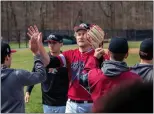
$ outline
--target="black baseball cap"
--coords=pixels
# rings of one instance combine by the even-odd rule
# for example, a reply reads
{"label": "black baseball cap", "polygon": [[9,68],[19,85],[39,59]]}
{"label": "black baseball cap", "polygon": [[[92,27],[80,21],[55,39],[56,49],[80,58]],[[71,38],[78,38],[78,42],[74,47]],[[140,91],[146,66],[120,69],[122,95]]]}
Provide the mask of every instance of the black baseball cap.
{"label": "black baseball cap", "polygon": [[80,30],[89,30],[91,25],[87,23],[82,23],[79,25],[74,27],[74,31],[77,32]]}
{"label": "black baseball cap", "polygon": [[128,53],[128,43],[126,38],[119,38],[115,37],[117,38],[112,38],[109,45],[109,51],[113,52],[111,53],[116,53],[123,54]]}
{"label": "black baseball cap", "polygon": [[48,41],[52,42],[56,42],[63,43],[63,37],[60,35],[55,34],[51,34],[46,38],[48,39],[44,41],[46,42],[50,42]]}
{"label": "black baseball cap", "polygon": [[11,50],[10,46],[9,45],[9,44],[2,42],[1,43],[1,57],[4,58],[8,55],[12,53],[15,53],[17,51],[15,50]]}
{"label": "black baseball cap", "polygon": [[153,54],[153,39],[152,38],[148,38],[148,39],[143,40],[141,44],[140,45],[140,52],[143,53],[144,53],[144,55],[148,56],[152,56]]}

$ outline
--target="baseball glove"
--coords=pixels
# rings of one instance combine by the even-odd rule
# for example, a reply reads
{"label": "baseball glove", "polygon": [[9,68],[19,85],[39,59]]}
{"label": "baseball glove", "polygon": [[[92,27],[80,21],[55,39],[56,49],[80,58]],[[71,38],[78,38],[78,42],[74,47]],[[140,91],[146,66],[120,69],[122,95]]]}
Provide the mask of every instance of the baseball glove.
{"label": "baseball glove", "polygon": [[95,49],[101,47],[103,44],[105,34],[103,30],[97,25],[92,25],[90,28],[90,30],[88,30],[87,35],[88,40],[91,46]]}

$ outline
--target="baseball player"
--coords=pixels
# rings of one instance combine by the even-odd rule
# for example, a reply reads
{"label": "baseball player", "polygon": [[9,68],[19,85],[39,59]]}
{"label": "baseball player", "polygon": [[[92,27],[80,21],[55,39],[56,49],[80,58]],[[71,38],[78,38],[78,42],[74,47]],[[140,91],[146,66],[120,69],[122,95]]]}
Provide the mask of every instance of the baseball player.
{"label": "baseball player", "polygon": [[133,66],[131,71],[136,73],[144,79],[142,80],[149,82],[153,82],[153,41],[150,37],[150,39],[146,39],[143,41],[142,42],[140,46],[140,48],[139,55],[141,60],[140,63]]}
{"label": "baseball player", "polygon": [[[46,81],[41,84],[42,92],[42,97],[43,109],[44,113],[65,113],[65,108],[67,99],[68,85],[68,75],[66,67],[65,66],[63,67],[55,68],[51,68],[47,67],[46,69],[47,73],[47,77]],[[48,53],[51,59],[53,56],[57,56],[61,54],[60,48],[62,47],[63,43],[63,37],[59,35],[54,34],[50,34],[45,42],[48,42],[48,46],[50,50],[50,52]],[[32,86],[28,86],[26,91],[25,100],[27,102],[29,101],[30,95],[31,92],[34,86],[34,85]]]}
{"label": "baseball player", "polygon": [[[25,70],[20,69],[16,69],[10,68],[11,64],[12,57],[11,53],[16,51],[15,50],[11,50],[9,45],[3,42],[1,42],[1,113],[23,113],[25,112],[24,95],[24,86],[32,85],[35,84],[40,83],[46,80],[46,73],[44,65],[40,58],[40,57],[37,52],[38,52],[38,48],[36,43],[35,42],[31,40],[29,44],[30,44],[31,51],[32,51],[35,56],[34,57],[35,62],[34,63],[34,68],[36,72],[29,72]],[[32,44],[34,45],[31,45]]]}
{"label": "baseball player", "polygon": [[[123,82],[126,83],[128,83],[124,81],[126,81],[130,82],[131,81],[137,80],[141,81],[142,80],[137,74],[130,72],[130,70],[125,61],[124,63],[124,61],[128,56],[128,43],[126,39],[122,38],[112,38],[110,42],[109,47],[110,60],[104,61],[101,68],[95,68],[89,71],[88,75],[81,75],[80,81],[84,83],[80,83],[81,85],[85,87],[86,90],[90,93],[93,100],[94,101],[100,97],[101,96],[105,95],[108,91],[115,86],[119,86],[117,85]],[[85,66],[85,70],[88,66],[89,69],[89,64],[92,64],[90,58],[87,63],[90,63],[87,65]],[[97,56],[98,58],[100,57],[98,56]]]}
{"label": "baseball player", "polygon": [[[97,57],[96,59],[94,56],[94,50],[88,42],[87,39],[87,30],[91,29],[90,28],[90,25],[84,23],[77,26],[74,28],[76,40],[79,47],[78,49],[73,50],[69,50],[64,52],[59,56],[52,58],[49,57],[46,53],[42,43],[41,35],[37,35],[39,36],[36,38],[39,45],[39,49],[40,53],[44,59],[44,63],[46,64],[47,63],[50,68],[60,67],[61,66],[66,65],[68,69],[69,80],[70,84],[69,85],[68,96],[68,100],[66,106],[66,113],[84,113],[89,112],[91,111],[92,101],[91,96],[79,83],[79,76],[82,75],[82,71],[86,63],[88,58],[93,58],[93,63],[91,64],[91,68],[96,67],[97,67],[98,63]],[[33,27],[28,28],[28,34],[30,38],[33,34],[40,34],[36,26]],[[51,62],[48,64],[49,60]],[[98,52],[100,51],[99,49]]]}

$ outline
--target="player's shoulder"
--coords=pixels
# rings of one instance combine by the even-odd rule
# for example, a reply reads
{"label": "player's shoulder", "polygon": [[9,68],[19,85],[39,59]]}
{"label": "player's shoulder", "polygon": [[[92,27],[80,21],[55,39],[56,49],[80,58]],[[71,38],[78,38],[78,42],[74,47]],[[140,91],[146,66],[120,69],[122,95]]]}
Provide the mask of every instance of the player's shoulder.
{"label": "player's shoulder", "polygon": [[133,72],[130,70],[129,71],[124,73],[126,78],[135,79],[141,79],[141,78],[137,73]]}
{"label": "player's shoulder", "polygon": [[103,72],[102,73],[101,69],[97,68],[90,70],[88,74],[88,78],[89,84],[93,84],[94,85],[99,82],[101,81],[99,80],[105,80],[105,78]]}

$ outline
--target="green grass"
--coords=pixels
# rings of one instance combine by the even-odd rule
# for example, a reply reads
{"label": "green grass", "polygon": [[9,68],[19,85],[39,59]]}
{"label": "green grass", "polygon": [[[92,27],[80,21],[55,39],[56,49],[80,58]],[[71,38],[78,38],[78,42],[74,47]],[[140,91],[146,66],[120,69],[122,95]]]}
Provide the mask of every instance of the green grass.
{"label": "green grass", "polygon": [[140,62],[140,60],[138,54],[129,54],[128,58],[125,60],[127,62],[128,66],[133,66],[135,64]]}
{"label": "green grass", "polygon": [[[15,42],[10,42],[9,44],[11,48],[15,49],[19,48],[19,43]],[[26,42],[21,42],[20,44],[20,48],[26,48]],[[28,47],[28,42],[27,45]]]}
{"label": "green grass", "polygon": [[[12,65],[11,67],[14,68],[23,69],[27,69],[25,70],[31,71],[33,64],[33,56],[30,50],[28,49],[20,49],[15,53],[13,54]],[[31,95],[30,102],[26,104],[26,113],[43,113],[42,104],[42,102],[40,84],[37,84],[33,89]],[[126,60],[128,63],[128,65],[132,65],[131,66],[138,62],[139,62],[139,58],[137,54],[130,54],[127,60]],[[77,45],[65,45],[67,46],[63,46],[62,49],[63,51],[71,49],[73,49],[77,48]],[[130,45],[132,45],[132,46],[136,44],[134,43]],[[48,50],[47,46],[46,49],[47,50]]]}

